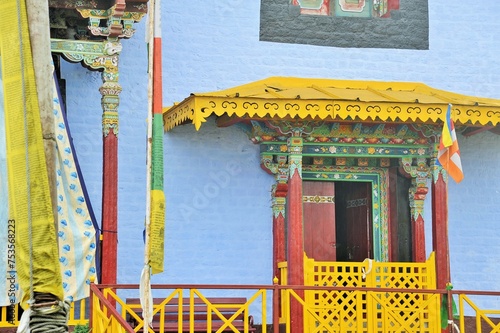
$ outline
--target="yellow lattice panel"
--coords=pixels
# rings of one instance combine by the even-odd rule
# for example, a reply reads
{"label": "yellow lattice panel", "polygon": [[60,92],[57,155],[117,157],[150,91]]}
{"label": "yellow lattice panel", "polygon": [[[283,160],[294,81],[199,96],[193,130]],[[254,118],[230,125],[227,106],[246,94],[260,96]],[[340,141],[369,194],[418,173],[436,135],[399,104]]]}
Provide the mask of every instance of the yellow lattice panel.
{"label": "yellow lattice panel", "polygon": [[363,262],[356,263],[352,262],[320,262],[313,259],[306,258],[304,263],[305,269],[305,285],[322,286],[363,287],[367,287],[366,282],[363,278],[363,271],[367,269],[367,264]]}
{"label": "yellow lattice panel", "polygon": [[[313,290],[306,292],[305,298],[308,309],[304,318],[305,332],[315,333],[332,332],[367,332],[366,325],[363,320],[363,309],[366,309],[366,294],[347,291],[321,291]],[[318,262],[306,257],[304,262],[305,272],[305,284],[315,286],[352,287],[367,287],[366,282],[363,278],[363,272],[366,271],[366,263],[338,262]]]}
{"label": "yellow lattice panel", "polygon": [[431,253],[429,259],[423,263],[396,263],[392,262],[374,263],[372,272],[366,276],[368,277],[370,286],[384,288],[415,289],[435,289],[435,274],[434,253]]}
{"label": "yellow lattice panel", "polygon": [[[370,292],[359,290],[352,291],[340,290],[331,291],[319,290],[310,290],[305,293],[304,331],[308,333],[343,332],[415,332],[431,333],[440,332],[439,322],[440,304],[438,295],[422,293],[396,292]],[[304,262],[305,274],[304,279],[305,285],[316,286],[353,287],[400,289],[435,289],[435,268],[434,255],[433,253],[425,263],[399,263],[377,262],[366,260],[362,262],[318,262],[306,257]]]}
{"label": "yellow lattice panel", "polygon": [[435,333],[440,332],[439,322],[440,298],[438,294],[399,293],[382,293],[368,292],[368,307],[369,311],[368,316],[372,320],[368,324],[370,328],[370,332],[378,333],[391,332],[425,333]]}

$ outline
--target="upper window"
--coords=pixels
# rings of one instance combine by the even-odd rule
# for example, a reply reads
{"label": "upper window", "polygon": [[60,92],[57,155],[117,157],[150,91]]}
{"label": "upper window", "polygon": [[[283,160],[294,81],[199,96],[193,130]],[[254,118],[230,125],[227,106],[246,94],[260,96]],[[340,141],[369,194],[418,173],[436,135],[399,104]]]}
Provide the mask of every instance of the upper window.
{"label": "upper window", "polygon": [[272,42],[305,44],[351,48],[383,48],[428,50],[429,46],[429,29],[428,0],[261,0],[260,21],[260,40]]}
{"label": "upper window", "polygon": [[300,13],[304,15],[319,15],[345,17],[390,17],[391,11],[399,9],[399,0],[292,0],[292,4],[300,7]]}

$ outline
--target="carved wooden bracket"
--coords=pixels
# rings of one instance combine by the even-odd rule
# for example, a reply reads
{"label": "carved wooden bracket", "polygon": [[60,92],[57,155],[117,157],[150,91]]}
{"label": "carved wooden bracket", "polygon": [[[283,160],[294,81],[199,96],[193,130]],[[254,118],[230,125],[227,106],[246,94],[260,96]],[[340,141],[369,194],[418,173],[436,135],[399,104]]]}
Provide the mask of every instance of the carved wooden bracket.
{"label": "carved wooden bracket", "polygon": [[412,185],[409,191],[410,206],[413,219],[416,220],[419,216],[423,216],[424,204],[425,197],[428,192],[427,182],[429,178],[430,174],[430,168],[427,164],[427,158],[416,158],[416,165],[413,165],[413,158],[407,158],[405,157],[401,159],[402,166],[405,172],[409,174],[412,178]]}

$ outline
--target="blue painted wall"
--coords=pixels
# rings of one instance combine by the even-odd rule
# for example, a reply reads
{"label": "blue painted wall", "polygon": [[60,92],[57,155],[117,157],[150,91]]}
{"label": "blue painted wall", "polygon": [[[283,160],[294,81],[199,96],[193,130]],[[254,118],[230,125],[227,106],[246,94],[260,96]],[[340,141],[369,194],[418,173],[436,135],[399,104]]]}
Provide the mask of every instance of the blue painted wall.
{"label": "blue painted wall", "polygon": [[[259,41],[260,1],[221,0],[216,2],[163,1],[163,101],[166,106],[183,99],[191,93],[219,90],[271,76],[291,76],[347,79],[421,82],[433,87],[460,93],[500,99],[500,22],[498,18],[500,2],[486,0],[449,2],[429,0],[429,50],[363,49],[325,47]],[[270,189],[273,179],[259,168],[258,150],[238,128],[217,128],[211,118],[197,133],[192,125],[181,126],[165,134],[165,188],[167,201],[165,273],[153,277],[153,283],[271,283],[272,239]],[[465,178],[458,186],[451,179],[449,187],[449,219],[452,280],[456,289],[500,289],[499,271],[500,253],[500,150],[500,136],[487,132],[468,138],[459,135]],[[123,88],[120,99],[119,162],[119,245],[118,280],[122,283],[137,283],[142,266],[142,234],[145,212],[146,184],[145,165],[147,58],[144,34],[146,19],[138,24],[135,36],[125,41],[120,61],[120,82]],[[75,144],[97,216],[101,214],[102,147],[101,138],[100,74],[87,71],[77,64],[64,63],[63,76],[67,81],[68,114]],[[427,249],[431,250],[430,215],[427,210]]]}

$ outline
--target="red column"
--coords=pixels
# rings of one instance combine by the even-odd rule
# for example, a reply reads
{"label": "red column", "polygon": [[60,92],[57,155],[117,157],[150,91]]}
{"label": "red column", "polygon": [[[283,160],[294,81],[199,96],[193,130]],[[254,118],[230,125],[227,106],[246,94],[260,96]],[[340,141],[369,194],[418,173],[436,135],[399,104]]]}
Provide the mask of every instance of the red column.
{"label": "red column", "polygon": [[424,220],[420,214],[415,220],[412,216],[412,231],[413,235],[412,239],[413,243],[413,262],[426,262],[425,239],[425,235]]}
{"label": "red column", "polygon": [[118,77],[107,75],[105,71],[103,74],[104,85],[99,89],[102,95],[101,103],[104,110],[103,115],[103,166],[102,211],[101,276],[101,283],[106,284],[117,284],[117,235],[118,231],[117,218],[118,159],[118,114],[117,110],[119,103],[119,99],[118,95],[121,91],[121,87],[116,81]]}
{"label": "red column", "polygon": [[273,268],[274,266],[273,274],[273,279],[274,277],[278,278],[279,283],[281,284],[281,275],[280,271],[278,267],[278,263],[286,261],[285,236],[285,214],[286,192],[280,192],[276,186],[274,191],[273,198]]}
{"label": "red column", "polygon": [[102,259],[101,264],[102,270],[102,274],[100,283],[105,284],[115,284],[117,280],[117,189],[117,138],[115,134],[111,132],[103,139],[103,186],[102,209]]}
{"label": "red column", "polygon": [[277,182],[273,189],[273,260],[274,274],[273,278],[277,277],[280,284],[282,283],[281,278],[281,274],[278,268],[278,263],[286,261],[285,236],[285,214],[286,198],[288,190],[288,173],[287,156],[277,156],[277,167],[275,171],[276,180]]}
{"label": "red column", "polygon": [[434,173],[434,178],[432,185],[432,221],[433,243],[433,251],[435,252],[436,266],[436,271],[437,275],[436,280],[438,289],[444,289],[450,280],[449,250],[448,235],[448,205],[447,184],[442,170],[439,166],[439,171]]}
{"label": "red column", "polygon": [[[273,284],[283,284],[280,268],[278,267],[278,263],[286,261],[285,236],[285,217],[286,189],[284,192],[279,189],[279,183],[273,186],[273,207],[272,205],[273,213]],[[281,298],[281,293],[278,291],[273,294],[273,317],[279,325],[279,318],[282,317]],[[273,332],[278,332],[280,328],[276,328]],[[280,185],[286,185],[285,183]]]}
{"label": "red column", "polygon": [[[288,203],[288,210],[287,214],[288,224],[288,253],[288,285],[304,285],[304,270],[303,229],[302,216],[303,218],[302,199],[303,195],[302,190],[302,180],[301,176],[302,170],[302,138],[293,136],[288,139],[289,159]],[[299,333],[303,332],[303,310],[301,305],[296,301],[290,300],[291,310],[290,316],[292,333]],[[301,298],[304,294],[303,291],[296,291]]]}
{"label": "red column", "polygon": [[428,187],[422,187],[417,185],[409,191],[413,197],[411,205],[412,217],[413,252],[413,262],[426,262],[425,236],[425,229],[423,215],[422,217],[425,197],[428,191]]}

